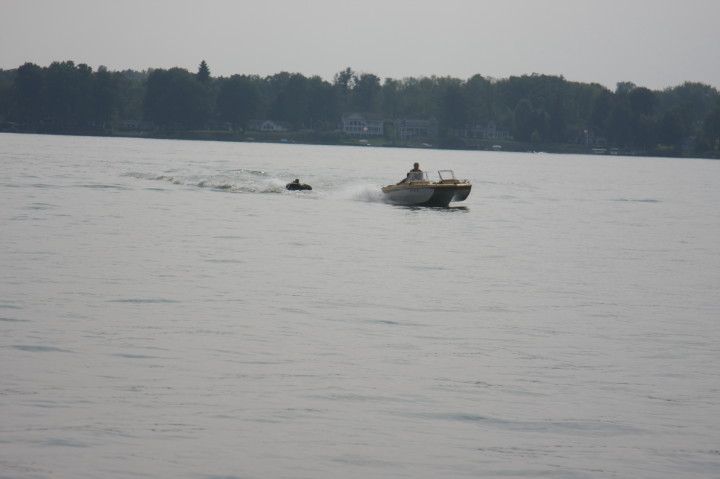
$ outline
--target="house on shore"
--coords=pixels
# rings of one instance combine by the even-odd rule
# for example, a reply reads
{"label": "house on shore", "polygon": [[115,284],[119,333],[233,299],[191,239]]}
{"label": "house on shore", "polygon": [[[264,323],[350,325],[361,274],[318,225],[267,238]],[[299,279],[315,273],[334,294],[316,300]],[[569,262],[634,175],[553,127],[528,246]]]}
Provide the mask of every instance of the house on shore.
{"label": "house on shore", "polygon": [[422,138],[433,139],[438,137],[439,127],[439,123],[437,119],[433,117],[423,119],[413,119],[411,118],[399,119],[395,121],[395,126],[398,138],[401,140],[408,140],[416,138]]}
{"label": "house on shore", "polygon": [[509,140],[513,138],[509,131],[499,130],[495,122],[490,121],[485,124],[468,125],[464,129],[458,130],[458,136],[466,138],[489,139],[496,139]]}
{"label": "house on shore", "polygon": [[272,120],[251,120],[248,125],[248,130],[256,131],[269,132],[283,132],[291,130],[291,126],[288,122]]}
{"label": "house on shore", "polygon": [[384,135],[384,118],[382,114],[368,113],[345,113],[341,118],[340,131],[350,135],[361,136],[380,136]]}
{"label": "house on shore", "polygon": [[156,125],[152,122],[142,120],[132,119],[127,119],[123,120],[119,120],[112,123],[112,128],[123,131],[150,131],[156,128]]}

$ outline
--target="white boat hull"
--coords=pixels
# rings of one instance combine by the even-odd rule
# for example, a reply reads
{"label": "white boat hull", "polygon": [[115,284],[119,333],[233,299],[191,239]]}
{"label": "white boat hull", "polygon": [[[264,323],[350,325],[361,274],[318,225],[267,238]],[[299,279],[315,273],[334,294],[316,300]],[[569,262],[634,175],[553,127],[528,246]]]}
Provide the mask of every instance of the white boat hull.
{"label": "white boat hull", "polygon": [[385,196],[385,201],[394,204],[410,206],[430,206],[447,207],[451,201],[462,201],[467,198],[471,190],[471,184],[432,184],[418,185],[412,184],[394,185],[387,186],[382,189]]}

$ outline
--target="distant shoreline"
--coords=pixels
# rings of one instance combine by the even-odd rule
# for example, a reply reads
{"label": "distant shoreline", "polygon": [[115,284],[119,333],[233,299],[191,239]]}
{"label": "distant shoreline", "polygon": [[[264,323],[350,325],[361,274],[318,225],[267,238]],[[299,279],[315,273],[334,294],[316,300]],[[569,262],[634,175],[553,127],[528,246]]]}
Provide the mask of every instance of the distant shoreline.
{"label": "distant shoreline", "polygon": [[604,148],[575,144],[529,143],[512,140],[498,140],[466,139],[465,144],[442,145],[440,141],[433,144],[423,141],[410,141],[388,140],[384,138],[356,138],[337,132],[316,132],[312,131],[292,132],[253,132],[237,133],[220,130],[202,130],[167,132],[101,131],[86,130],[82,131],[26,131],[2,129],[0,133],[33,134],[47,135],[116,138],[126,138],[229,142],[340,146],[398,148],[473,151],[569,154],[597,156],[629,156],[706,159],[715,160],[720,159],[720,151],[710,152],[679,152],[675,150],[661,150],[647,151]]}
{"label": "distant shoreline", "polygon": [[206,62],[201,62],[196,73],[180,68],[112,72],[103,67],[94,72],[88,65],[65,61],[42,67],[29,62],[11,71],[0,70],[0,131],[77,135],[281,143],[427,148],[446,150],[472,150],[708,158],[720,158],[720,91],[706,84],[689,82],[659,92],[622,81],[613,92],[599,84],[573,82],[559,76],[533,74],[500,79],[486,78],[479,74],[467,79],[435,76],[384,80],[371,73],[354,72],[350,67],[337,73],[331,82],[284,71],[271,76],[243,75],[213,77]]}

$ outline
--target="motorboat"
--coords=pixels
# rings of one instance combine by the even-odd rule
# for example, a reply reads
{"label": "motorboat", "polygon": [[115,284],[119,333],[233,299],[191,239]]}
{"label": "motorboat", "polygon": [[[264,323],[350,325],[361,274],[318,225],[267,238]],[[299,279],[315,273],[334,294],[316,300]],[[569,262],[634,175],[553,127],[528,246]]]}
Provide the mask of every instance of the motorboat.
{"label": "motorboat", "polygon": [[425,206],[448,207],[450,202],[456,202],[463,201],[469,196],[472,186],[468,180],[457,179],[452,170],[438,170],[438,181],[430,181],[426,172],[418,171],[409,172],[407,178],[399,183],[383,187],[384,200],[389,203],[408,206]]}

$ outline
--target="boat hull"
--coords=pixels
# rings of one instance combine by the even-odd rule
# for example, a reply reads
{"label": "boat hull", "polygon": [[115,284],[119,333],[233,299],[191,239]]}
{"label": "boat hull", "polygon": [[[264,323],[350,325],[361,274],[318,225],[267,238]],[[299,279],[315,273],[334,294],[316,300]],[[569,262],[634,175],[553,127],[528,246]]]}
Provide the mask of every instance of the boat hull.
{"label": "boat hull", "polygon": [[399,205],[410,206],[423,206],[448,207],[451,201],[462,201],[467,198],[471,190],[471,185],[467,183],[463,184],[414,184],[410,184],[390,185],[382,188],[386,202]]}

